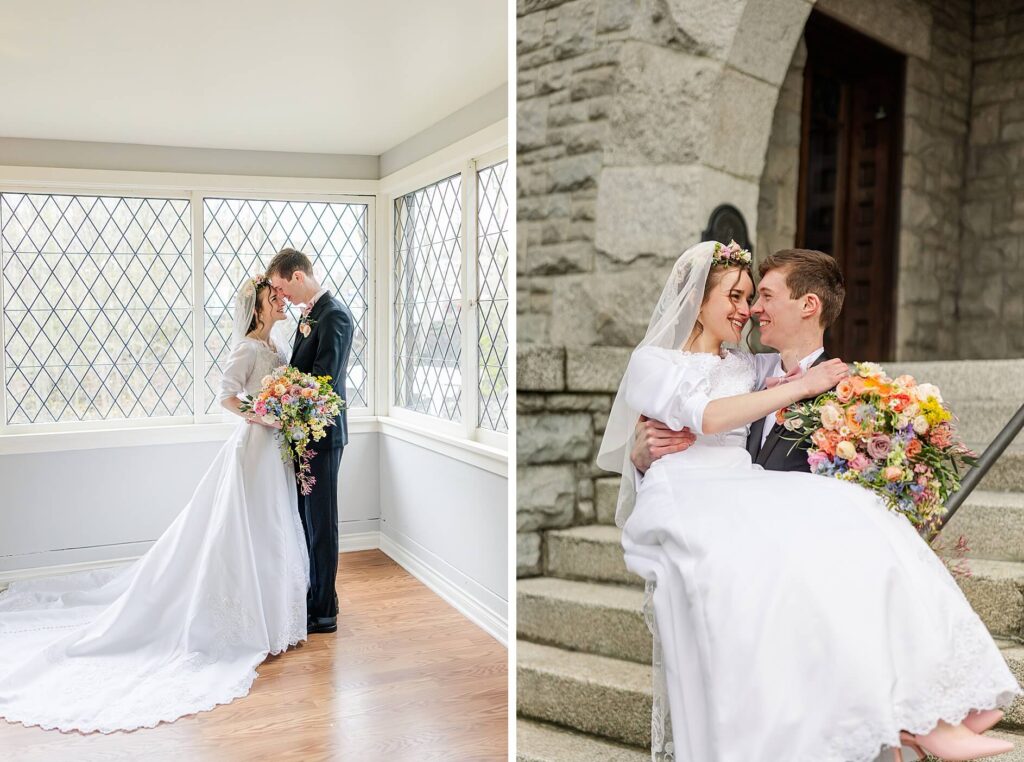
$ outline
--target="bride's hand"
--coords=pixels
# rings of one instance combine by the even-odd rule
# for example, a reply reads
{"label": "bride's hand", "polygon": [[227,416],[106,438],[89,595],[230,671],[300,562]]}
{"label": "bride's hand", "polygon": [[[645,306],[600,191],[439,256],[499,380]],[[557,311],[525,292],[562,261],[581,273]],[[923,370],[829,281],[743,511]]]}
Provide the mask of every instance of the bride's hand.
{"label": "bride's hand", "polygon": [[849,376],[849,368],[841,359],[833,358],[812,367],[805,373],[801,379],[802,398],[816,396],[834,388],[842,379]]}

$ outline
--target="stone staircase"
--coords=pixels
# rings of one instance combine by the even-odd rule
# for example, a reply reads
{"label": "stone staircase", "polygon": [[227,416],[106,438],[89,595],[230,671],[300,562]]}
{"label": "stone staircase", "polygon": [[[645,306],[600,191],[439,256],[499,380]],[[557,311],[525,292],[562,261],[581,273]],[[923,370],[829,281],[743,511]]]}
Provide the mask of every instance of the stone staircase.
{"label": "stone staircase", "polygon": [[[525,762],[637,761],[649,759],[651,687],[651,637],[640,611],[643,595],[640,580],[625,569],[617,528],[606,523],[546,531],[543,552],[544,576],[518,580],[517,595],[518,761]],[[961,533],[969,539],[971,577],[958,580],[967,597],[995,638],[1013,672],[1024,685],[1024,437],[1018,439],[948,525],[944,533],[953,543]],[[947,401],[960,418],[960,432],[979,453],[1016,410],[1024,396],[1024,364],[1023,360],[905,364],[886,368],[893,375],[906,371],[940,386]],[[993,759],[1024,762],[1024,701],[1015,703],[996,734],[1007,734],[1018,744],[1014,753]],[[597,517],[611,523],[617,479],[597,480]]]}

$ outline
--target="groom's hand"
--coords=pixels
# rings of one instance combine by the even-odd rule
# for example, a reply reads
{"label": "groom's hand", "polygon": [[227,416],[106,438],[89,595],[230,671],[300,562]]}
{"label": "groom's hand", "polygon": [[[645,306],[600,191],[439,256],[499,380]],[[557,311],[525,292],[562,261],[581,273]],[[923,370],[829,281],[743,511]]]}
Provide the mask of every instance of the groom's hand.
{"label": "groom's hand", "polygon": [[673,430],[660,421],[649,419],[641,415],[635,429],[635,442],[631,454],[631,462],[641,473],[645,473],[654,461],[665,455],[683,451],[692,445],[697,438],[689,429],[685,428],[680,431]]}

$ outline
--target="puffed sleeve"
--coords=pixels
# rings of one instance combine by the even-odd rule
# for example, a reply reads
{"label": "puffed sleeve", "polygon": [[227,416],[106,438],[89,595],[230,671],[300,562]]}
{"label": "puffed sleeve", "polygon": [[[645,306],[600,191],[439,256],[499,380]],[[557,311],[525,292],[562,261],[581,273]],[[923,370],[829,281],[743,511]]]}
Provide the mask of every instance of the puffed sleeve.
{"label": "puffed sleeve", "polygon": [[256,360],[256,347],[252,342],[240,340],[229,356],[223,371],[218,399],[222,401],[245,393],[245,382],[254,369]]}
{"label": "puffed sleeve", "polygon": [[675,431],[685,427],[698,434],[704,434],[702,426],[704,411],[710,401],[708,394],[711,387],[707,368],[687,356],[675,357],[667,350],[650,347],[641,347],[634,352],[627,367],[627,404],[649,418],[661,421]]}

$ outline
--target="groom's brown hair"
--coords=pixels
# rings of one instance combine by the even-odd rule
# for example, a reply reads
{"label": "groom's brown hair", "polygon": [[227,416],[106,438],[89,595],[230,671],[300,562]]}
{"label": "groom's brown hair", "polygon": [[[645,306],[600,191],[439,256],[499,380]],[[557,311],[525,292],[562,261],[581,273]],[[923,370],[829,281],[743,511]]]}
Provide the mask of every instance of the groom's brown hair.
{"label": "groom's brown hair", "polygon": [[798,298],[809,293],[815,294],[821,302],[820,324],[824,328],[831,326],[840,315],[845,296],[845,287],[843,275],[835,259],[821,251],[805,249],[784,249],[767,256],[759,265],[759,274],[762,278],[770,270],[783,269],[785,276],[785,282],[792,298]]}
{"label": "groom's brown hair", "polygon": [[312,264],[307,255],[295,249],[286,247],[280,250],[273,258],[267,267],[267,278],[275,274],[286,280],[290,280],[295,271],[301,271],[310,277],[313,273]]}

